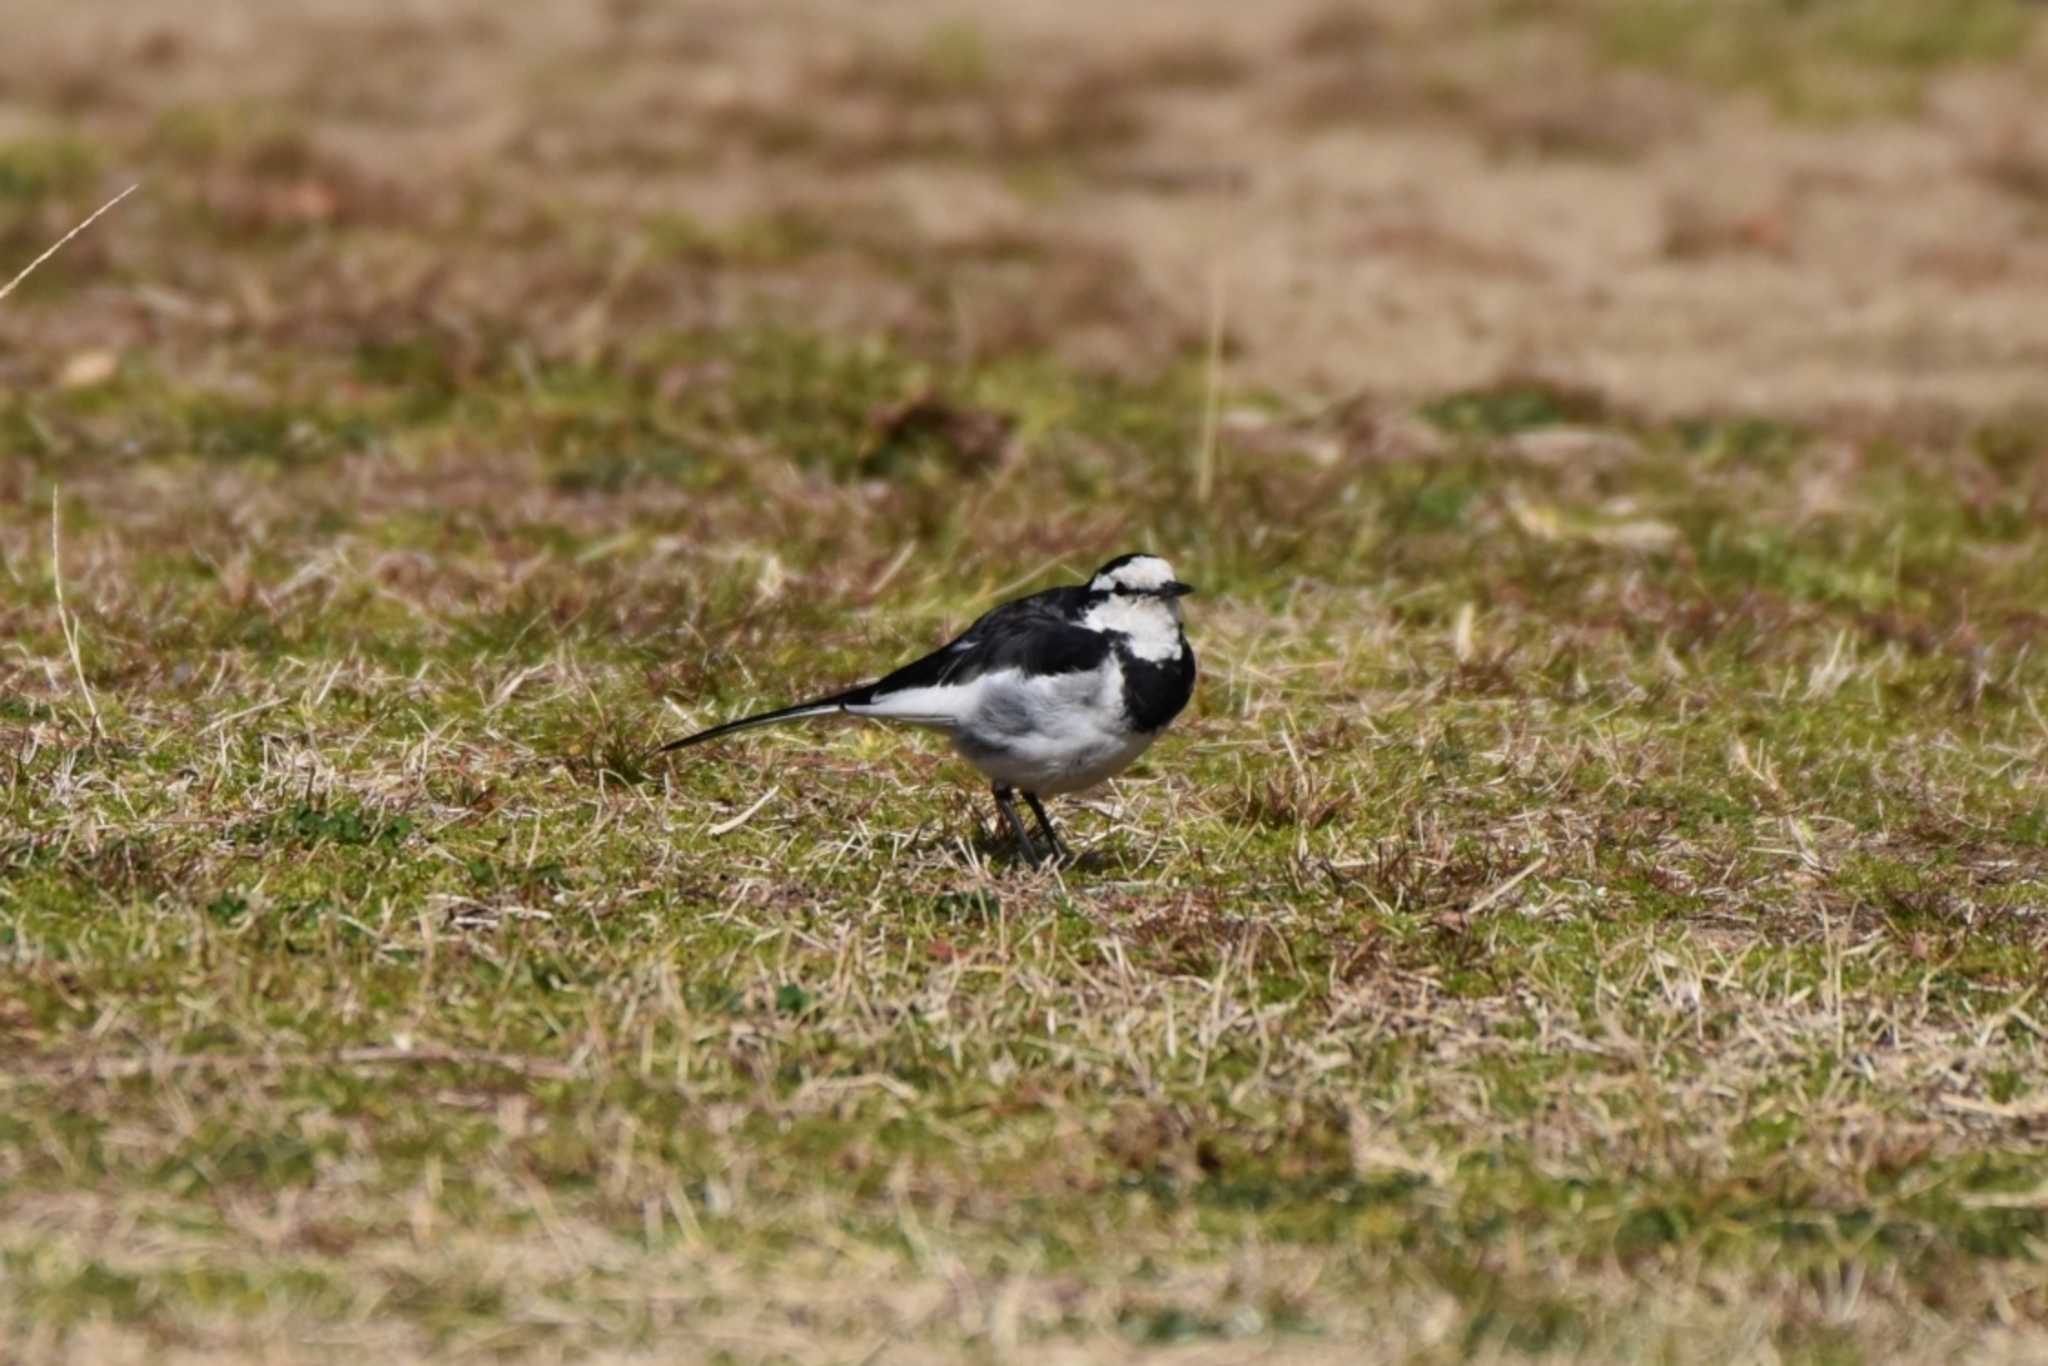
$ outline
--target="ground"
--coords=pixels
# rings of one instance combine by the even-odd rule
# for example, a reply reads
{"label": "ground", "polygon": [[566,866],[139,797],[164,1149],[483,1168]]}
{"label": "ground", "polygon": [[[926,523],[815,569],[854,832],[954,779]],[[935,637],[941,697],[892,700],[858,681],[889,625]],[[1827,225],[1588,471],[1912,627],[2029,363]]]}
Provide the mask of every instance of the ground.
{"label": "ground", "polygon": [[[0,28],[0,280],[125,184],[143,188],[0,304],[0,1361],[285,1361],[479,1358],[678,1361],[2037,1360],[2048,1353],[2048,1089],[2039,985],[2048,926],[2048,405],[2048,15],[2012,0],[1589,0],[955,7],[918,0],[587,4],[15,0]],[[1020,867],[970,773],[918,735],[828,725],[657,758],[652,742],[866,676],[932,645],[992,602],[1145,547],[1187,577],[1202,679],[1191,711],[1127,778],[1057,809],[1080,864]]]}

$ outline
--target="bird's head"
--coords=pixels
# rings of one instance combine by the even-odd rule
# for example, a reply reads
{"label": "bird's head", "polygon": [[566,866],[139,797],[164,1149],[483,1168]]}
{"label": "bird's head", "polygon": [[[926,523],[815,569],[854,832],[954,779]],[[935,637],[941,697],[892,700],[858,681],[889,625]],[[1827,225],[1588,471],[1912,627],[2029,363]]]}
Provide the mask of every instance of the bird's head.
{"label": "bird's head", "polygon": [[1108,562],[1097,571],[1088,586],[1092,592],[1105,594],[1136,609],[1150,608],[1168,613],[1177,623],[1181,618],[1180,598],[1195,591],[1192,586],[1177,579],[1170,564],[1158,556],[1140,553],[1122,555]]}

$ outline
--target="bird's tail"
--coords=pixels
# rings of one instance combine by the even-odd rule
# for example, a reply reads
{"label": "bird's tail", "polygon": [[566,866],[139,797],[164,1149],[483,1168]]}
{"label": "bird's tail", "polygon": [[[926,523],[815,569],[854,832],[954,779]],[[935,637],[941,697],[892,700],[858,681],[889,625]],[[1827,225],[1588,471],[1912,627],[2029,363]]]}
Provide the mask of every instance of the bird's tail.
{"label": "bird's tail", "polygon": [[868,699],[872,687],[865,685],[841,693],[721,724],[659,746],[656,752],[667,752],[690,747],[748,729],[817,716],[843,712],[849,705],[856,705]]}

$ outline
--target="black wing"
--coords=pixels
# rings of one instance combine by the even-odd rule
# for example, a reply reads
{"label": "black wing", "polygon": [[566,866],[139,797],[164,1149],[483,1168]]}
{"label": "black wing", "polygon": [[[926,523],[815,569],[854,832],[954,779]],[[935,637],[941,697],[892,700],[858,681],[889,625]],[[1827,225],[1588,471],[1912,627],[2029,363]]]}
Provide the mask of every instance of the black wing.
{"label": "black wing", "polygon": [[861,691],[865,702],[909,689],[965,683],[988,673],[1014,668],[1030,674],[1058,674],[1084,671],[1101,666],[1111,651],[1110,637],[1077,624],[1094,596],[1085,588],[1059,587],[1021,598],[991,609],[954,640],[929,655],[905,665]]}
{"label": "black wing", "polygon": [[1037,674],[1078,672],[1101,666],[1111,650],[1109,638],[1075,624],[1094,597],[1085,588],[1065,587],[1048,590],[994,607],[946,646],[893,672],[878,681],[777,710],[728,722],[659,746],[660,753],[689,747],[745,729],[842,711],[903,690],[965,682],[999,669],[1014,668]]}

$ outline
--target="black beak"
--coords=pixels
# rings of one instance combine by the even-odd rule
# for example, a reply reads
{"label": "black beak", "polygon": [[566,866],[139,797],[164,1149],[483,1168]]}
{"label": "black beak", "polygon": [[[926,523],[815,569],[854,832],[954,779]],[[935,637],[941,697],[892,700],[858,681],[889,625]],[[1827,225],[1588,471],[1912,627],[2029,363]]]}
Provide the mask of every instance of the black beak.
{"label": "black beak", "polygon": [[1168,583],[1159,591],[1168,598],[1177,598],[1191,594],[1197,591],[1193,585],[1176,580]]}

